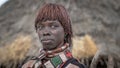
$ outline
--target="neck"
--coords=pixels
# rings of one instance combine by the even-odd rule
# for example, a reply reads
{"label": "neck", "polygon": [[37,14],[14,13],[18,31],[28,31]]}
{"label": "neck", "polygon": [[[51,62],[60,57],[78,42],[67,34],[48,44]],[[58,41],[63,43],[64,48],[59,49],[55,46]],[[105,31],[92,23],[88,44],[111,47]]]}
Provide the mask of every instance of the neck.
{"label": "neck", "polygon": [[[46,51],[48,57],[53,57],[54,56],[59,53],[62,52],[70,46],[68,45],[70,44],[66,43],[60,47],[57,48],[53,50]],[[51,55],[52,55],[53,56],[51,56]]]}
{"label": "neck", "polygon": [[53,50],[45,51],[44,49],[40,49],[40,53],[38,58],[43,59],[44,58],[49,59],[61,53],[62,52],[67,51],[65,50],[69,50],[69,45],[70,44],[66,43],[61,47],[57,48]]}
{"label": "neck", "polygon": [[65,45],[65,43],[63,42],[59,43],[61,44],[57,44],[59,45],[52,49],[44,49],[45,51],[49,51],[56,50],[56,49],[61,47]]}
{"label": "neck", "polygon": [[67,43],[61,42],[59,46],[55,48],[59,48],[65,45]]}

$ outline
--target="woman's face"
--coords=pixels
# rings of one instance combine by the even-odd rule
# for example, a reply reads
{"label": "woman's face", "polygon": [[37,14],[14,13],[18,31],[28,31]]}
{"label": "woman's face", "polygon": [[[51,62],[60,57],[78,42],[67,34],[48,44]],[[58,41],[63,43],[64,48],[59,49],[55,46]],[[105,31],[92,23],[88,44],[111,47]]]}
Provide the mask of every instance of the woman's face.
{"label": "woman's face", "polygon": [[59,21],[54,20],[56,21],[54,21],[48,20],[44,22],[42,22],[38,25],[37,32],[39,36],[40,41],[42,44],[44,49],[49,50],[50,50],[54,49],[63,45],[64,41],[64,33],[65,35],[64,30],[62,26]]}

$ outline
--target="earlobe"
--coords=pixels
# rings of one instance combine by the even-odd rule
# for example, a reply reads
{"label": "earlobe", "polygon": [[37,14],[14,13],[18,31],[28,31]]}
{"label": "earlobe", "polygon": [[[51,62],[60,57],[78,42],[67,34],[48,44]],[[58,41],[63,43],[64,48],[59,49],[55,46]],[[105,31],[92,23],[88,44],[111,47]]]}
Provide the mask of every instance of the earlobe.
{"label": "earlobe", "polygon": [[37,33],[38,33],[37,29],[36,32]]}
{"label": "earlobe", "polygon": [[37,34],[37,29],[36,32]]}
{"label": "earlobe", "polygon": [[38,29],[36,29],[36,33],[38,33]]}
{"label": "earlobe", "polygon": [[36,34],[37,32],[37,28],[35,26]]}

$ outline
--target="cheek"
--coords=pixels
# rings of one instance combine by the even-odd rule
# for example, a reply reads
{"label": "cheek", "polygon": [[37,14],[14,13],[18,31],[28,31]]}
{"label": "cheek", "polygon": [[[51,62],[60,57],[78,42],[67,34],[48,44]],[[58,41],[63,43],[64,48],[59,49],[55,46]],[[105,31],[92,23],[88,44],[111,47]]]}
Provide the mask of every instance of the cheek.
{"label": "cheek", "polygon": [[64,35],[65,37],[64,33],[65,34],[63,30],[62,32],[58,33],[62,36],[59,37],[62,38],[64,41]]}
{"label": "cheek", "polygon": [[42,36],[41,32],[38,31],[37,33],[40,38]]}
{"label": "cheek", "polygon": [[64,40],[64,30],[62,29],[63,30],[59,30],[55,32],[56,36],[56,38],[57,40],[62,41]]}

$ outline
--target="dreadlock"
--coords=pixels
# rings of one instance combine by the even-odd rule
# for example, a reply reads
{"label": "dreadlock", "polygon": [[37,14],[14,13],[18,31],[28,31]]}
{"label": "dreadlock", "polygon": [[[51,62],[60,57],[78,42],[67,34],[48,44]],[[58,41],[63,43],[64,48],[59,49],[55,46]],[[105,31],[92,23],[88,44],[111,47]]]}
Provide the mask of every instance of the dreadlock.
{"label": "dreadlock", "polygon": [[40,9],[37,17],[35,21],[35,27],[37,31],[37,25],[42,22],[49,20],[58,20],[60,22],[64,29],[65,33],[65,42],[68,42],[71,46],[72,44],[71,38],[72,36],[72,32],[71,21],[67,12],[65,8],[64,7],[64,6],[56,4],[55,4],[50,3],[46,4]]}

